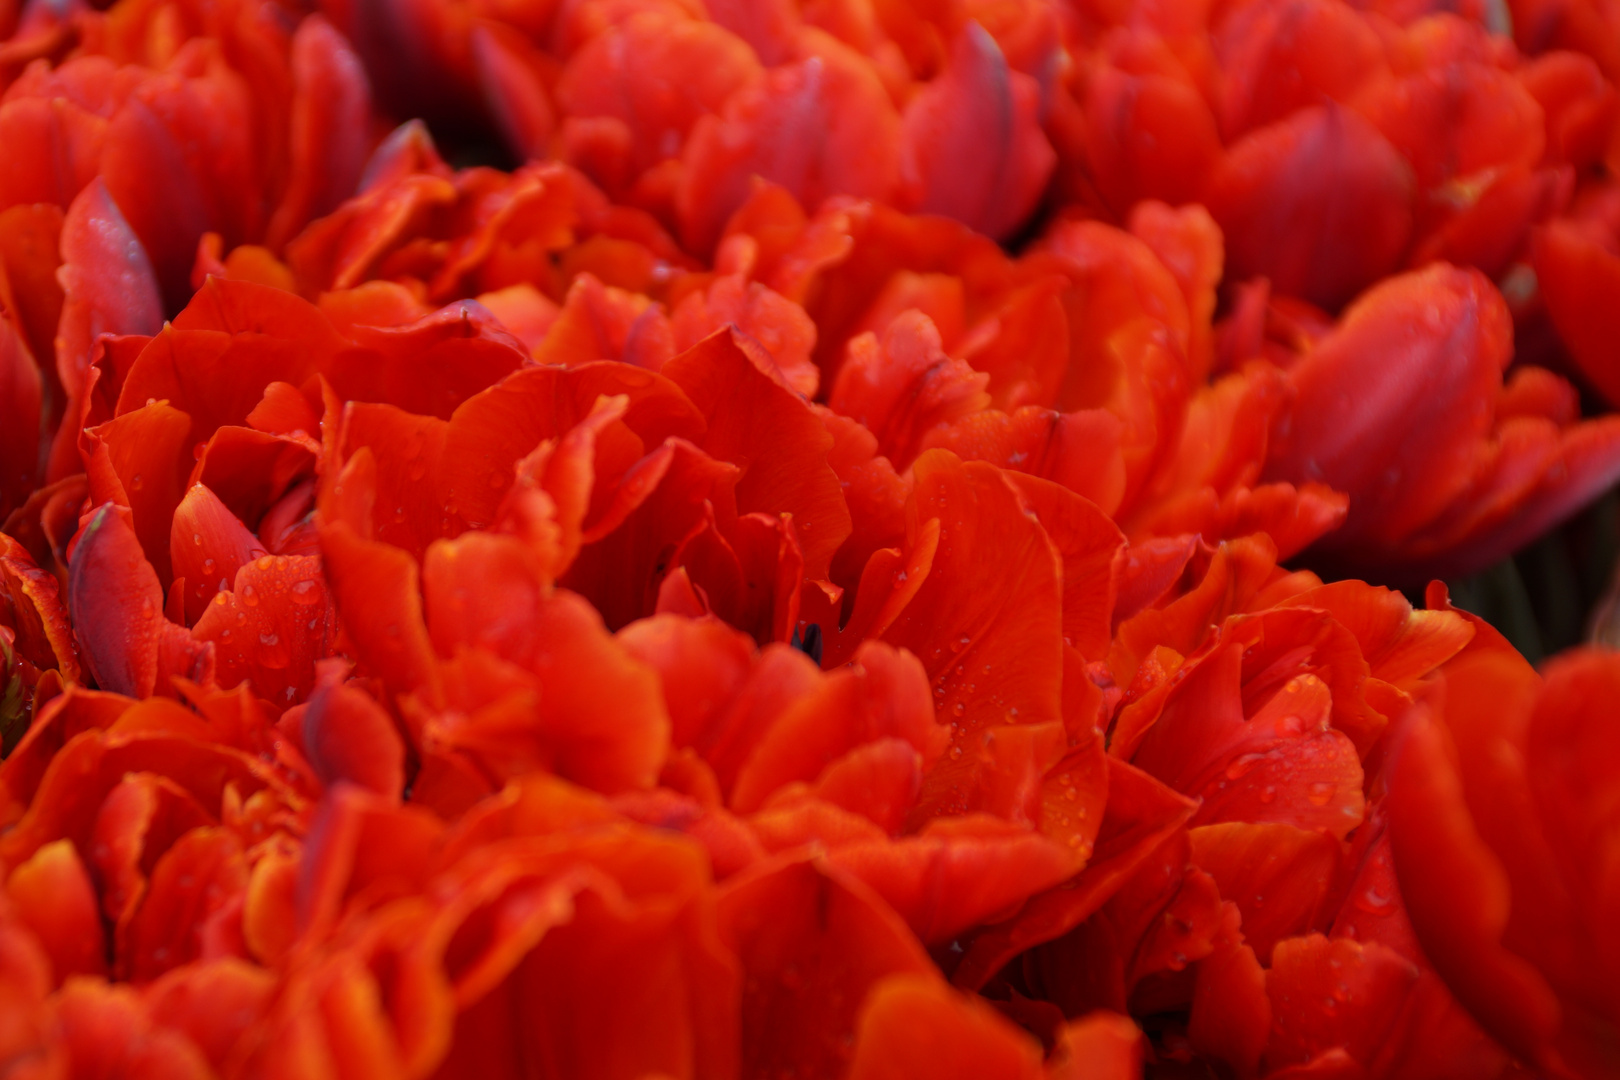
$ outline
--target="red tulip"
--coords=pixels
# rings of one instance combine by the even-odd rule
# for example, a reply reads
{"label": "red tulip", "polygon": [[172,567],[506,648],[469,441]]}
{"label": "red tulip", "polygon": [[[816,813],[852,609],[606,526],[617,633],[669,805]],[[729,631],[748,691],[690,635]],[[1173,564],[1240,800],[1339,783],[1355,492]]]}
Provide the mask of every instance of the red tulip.
{"label": "red tulip", "polygon": [[1502,1044],[1550,1075],[1597,1077],[1611,1072],[1620,1052],[1613,1035],[1617,1005],[1612,985],[1601,973],[1616,943],[1607,916],[1614,906],[1613,887],[1598,870],[1614,851],[1615,831],[1602,808],[1614,787],[1612,703],[1617,671],[1611,656],[1581,651],[1553,663],[1544,680],[1499,639],[1486,638],[1447,666],[1445,697],[1415,725],[1401,750],[1391,793],[1395,865],[1419,941],[1457,997]]}
{"label": "red tulip", "polygon": [[1512,394],[1515,383],[1550,376],[1522,374],[1504,392],[1501,373],[1511,356],[1511,319],[1498,293],[1477,273],[1440,266],[1385,282],[1349,308],[1337,328],[1289,369],[1293,400],[1276,422],[1266,476],[1279,480],[1324,482],[1350,496],[1347,524],[1323,544],[1323,551],[1351,566],[1372,567],[1410,581],[1432,571],[1463,572],[1487,565],[1551,524],[1620,476],[1620,432],[1608,418],[1581,424],[1552,398],[1538,405]]}

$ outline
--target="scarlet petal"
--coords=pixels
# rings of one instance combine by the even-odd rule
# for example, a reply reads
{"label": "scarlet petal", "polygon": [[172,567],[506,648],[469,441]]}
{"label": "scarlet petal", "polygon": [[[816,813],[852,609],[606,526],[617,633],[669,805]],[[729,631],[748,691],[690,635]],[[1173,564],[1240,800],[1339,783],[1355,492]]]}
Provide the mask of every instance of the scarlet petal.
{"label": "scarlet petal", "polygon": [[1323,609],[1332,613],[1334,620],[1354,634],[1372,676],[1410,691],[1415,689],[1424,677],[1462,650],[1474,636],[1474,628],[1468,621],[1453,612],[1442,610],[1415,611],[1401,593],[1356,582],[1335,582],[1302,592],[1286,601],[1288,605]]}
{"label": "scarlet petal", "polygon": [[829,861],[867,883],[896,910],[925,944],[940,945],[1070,878],[1081,861],[1073,850],[1033,830],[983,814],[933,821],[918,835],[895,840],[859,841],[845,845],[830,844]]}
{"label": "scarlet petal", "polygon": [[[502,499],[513,481],[512,466],[547,439],[558,438],[591,415],[600,395],[628,397],[623,423],[644,443],[633,457],[616,465],[618,470],[670,436],[692,439],[701,437],[706,422],[681,389],[659,374],[618,363],[591,363],[566,370],[553,368],[521,370],[468,400],[453,413],[445,443],[443,481],[445,493],[455,492],[454,508],[469,524],[486,525],[494,520]],[[607,470],[599,469],[592,495],[607,486]]]}
{"label": "scarlet petal", "polygon": [[[502,741],[512,744],[508,756],[521,754],[578,783],[609,793],[653,785],[668,750],[670,724],[654,673],[631,656],[607,632],[597,611],[573,592],[542,590],[532,568],[523,566],[521,547],[508,539],[503,559],[490,558],[503,538],[471,533],[430,549],[424,573],[430,632],[441,652],[466,657],[486,652],[500,657],[538,680],[534,690],[515,679],[517,693],[498,706],[508,712],[500,724],[491,728],[483,752],[498,754]],[[488,703],[496,689],[477,679],[467,687]],[[617,689],[610,699],[601,698],[597,688],[610,684]]]}
{"label": "scarlet petal", "polygon": [[[237,518],[260,534],[266,548],[284,541],[293,523],[280,521],[270,512],[278,507],[285,514],[292,509],[286,502],[297,503],[299,490],[310,491],[316,470],[317,446],[306,430],[305,434],[275,435],[239,426],[224,426],[213,432],[191,472],[191,484],[204,483]],[[320,432],[317,420],[311,431]]]}
{"label": "scarlet petal", "polygon": [[404,692],[434,681],[434,657],[423,619],[418,566],[408,553],[379,542],[361,539],[349,525],[339,522],[321,526],[322,563],[328,577],[335,607],[354,642],[358,658],[395,692]]}
{"label": "scarlet petal", "polygon": [[1129,220],[1129,231],[1144,241],[1175,278],[1187,300],[1189,319],[1189,359],[1195,379],[1207,376],[1214,359],[1211,325],[1216,305],[1216,289],[1223,274],[1225,255],[1224,238],[1215,222],[1206,210],[1196,204],[1175,209],[1157,201],[1146,201],[1133,208]]}
{"label": "scarlet petal", "polygon": [[1412,231],[1412,171],[1380,132],[1357,114],[1332,104],[1296,112],[1289,118],[1256,131],[1235,143],[1211,178],[1204,200],[1227,238],[1230,272],[1241,278],[1263,274],[1282,292],[1335,308],[1396,266]]}
{"label": "scarlet petal", "polygon": [[1142,199],[1159,199],[1174,205],[1194,200],[1220,159],[1221,145],[1215,118],[1197,90],[1184,79],[1156,73],[1136,75],[1108,65],[1098,72],[1086,93],[1079,141],[1105,204],[1121,217],[1130,205]]}
{"label": "scarlet petal", "polygon": [[163,324],[163,306],[146,252],[101,180],[94,180],[73,200],[62,225],[61,248],[64,266],[60,274],[65,294],[58,336],[64,341],[57,365],[70,398],[81,394],[93,343],[99,333],[156,334]]}
{"label": "scarlet petal", "polygon": [[909,103],[901,123],[901,171],[916,211],[950,216],[986,235],[1003,240],[1016,229],[1035,207],[1055,164],[1055,154],[1039,126],[1039,89],[1033,77],[1011,70],[995,41],[977,22],[969,21],[957,35],[948,66]]}
{"label": "scarlet petal", "polygon": [[12,870],[5,885],[19,917],[35,933],[49,954],[58,986],[73,975],[106,975],[106,948],[92,883],[70,840],[59,840],[41,847],[28,861]]}
{"label": "scarlet petal", "polygon": [[[344,409],[339,447],[345,460],[340,485],[347,504],[357,509],[349,524],[362,529],[366,536],[402,549],[418,559],[433,540],[459,532],[466,524],[453,515],[449,489],[440,483],[449,425],[435,417],[414,414],[391,405],[349,401]],[[323,485],[320,505],[326,516],[335,516],[329,500],[337,496],[331,485]]]}
{"label": "scarlet petal", "polygon": [[352,135],[366,124],[371,108],[370,88],[360,62],[343,37],[319,14],[301,21],[293,37],[291,60],[294,84],[291,120],[291,183],[267,225],[267,245],[277,251],[311,219],[324,215],[354,193],[365,162],[366,144]]}
{"label": "scarlet petal", "polygon": [[[608,1075],[736,1075],[739,971],[714,935],[714,910],[704,857],[690,842],[646,832],[586,829],[545,855],[520,842],[496,847],[497,860],[466,858],[436,882],[453,901],[435,910],[397,908],[384,914],[395,927],[410,927],[434,942],[428,949],[414,949],[406,937],[383,936],[361,952],[373,963],[386,965],[387,1013],[376,1007],[377,996],[355,995],[355,1015],[377,1028],[376,1049],[392,1051],[426,1072],[437,1065],[449,1074],[515,1076],[537,1054],[554,1054],[576,1071],[600,1069]],[[453,1009],[455,1037],[394,1028],[402,1015],[425,1015],[441,1023]],[[340,1024],[330,1023],[324,1034],[335,1041],[349,1037]]]}
{"label": "scarlet petal", "polygon": [[570,57],[556,88],[558,106],[572,117],[612,117],[629,126],[631,169],[637,174],[654,165],[682,143],[694,122],[704,113],[718,112],[732,92],[760,74],[761,64],[747,44],[719,24],[651,12],[628,19],[598,34]]}
{"label": "scarlet petal", "polygon": [[391,718],[374,699],[358,688],[344,685],[345,665],[341,660],[326,660],[316,665],[316,688],[303,715],[303,744],[316,773],[329,785],[345,780],[390,799],[402,794],[404,787],[405,746]]}
{"label": "scarlet petal", "polygon": [[[49,384],[60,387],[52,360],[63,301],[63,289],[56,276],[62,262],[59,242],[65,218],[61,207],[53,203],[14,205],[0,213],[0,271],[13,313],[13,325]],[[63,404],[52,407],[51,418],[60,415]],[[9,202],[0,196],[0,206]]]}
{"label": "scarlet petal", "polygon": [[131,981],[144,982],[197,957],[201,952],[204,929],[208,920],[246,887],[247,871],[240,843],[230,831],[222,828],[204,828],[188,833],[157,860],[145,898],[130,925],[127,965]]}
{"label": "scarlet petal", "polygon": [[683,351],[729,323],[747,336],[737,339],[746,348],[762,348],[768,361],[767,371],[774,367],[779,379],[799,394],[814,397],[821,376],[811,359],[817,336],[816,326],[800,306],[738,272],[717,278],[704,293],[692,293],[677,306],[670,319],[674,350]]}
{"label": "scarlet petal", "polygon": [[40,480],[42,380],[41,371],[10,318],[0,319],[0,411],[0,481],[0,520],[22,503]]}
{"label": "scarlet petal", "polygon": [[824,678],[811,660],[800,651],[784,644],[771,644],[761,651],[758,661],[738,686],[735,694],[717,709],[693,744],[713,768],[722,791],[729,794],[760,742],[796,703],[824,690]]}
{"label": "scarlet petal", "polygon": [[907,512],[908,533],[917,536],[932,519],[940,520],[939,552],[921,586],[882,637],[918,656],[935,687],[935,711],[953,727],[952,746],[965,752],[947,755],[930,773],[915,815],[918,820],[963,808],[979,764],[973,750],[985,729],[1006,723],[1034,724],[1061,719],[1061,565],[1057,551],[1041,527],[1026,515],[1012,487],[993,466],[962,462],[945,451],[928,451],[913,466],[917,486]]}
{"label": "scarlet petal", "polygon": [[[1560,1009],[1550,986],[1532,965],[1500,944],[1510,914],[1509,880],[1501,862],[1482,840],[1465,802],[1462,780],[1435,721],[1421,716],[1412,726],[1396,764],[1390,800],[1392,845],[1403,897],[1425,951],[1468,1008],[1508,1049],[1533,1061],[1553,1042],[1560,1023]],[[1502,671],[1489,680],[1477,675],[1472,681],[1504,711],[1525,701],[1523,682]],[[1451,900],[1457,882],[1467,882],[1472,903],[1460,907]]]}
{"label": "scarlet petal", "polygon": [[272,556],[262,555],[238,568],[230,590],[221,590],[206,607],[192,632],[197,641],[213,643],[217,658],[217,678],[226,689],[249,681],[255,694],[280,709],[307,698],[315,680],[314,663],[332,654],[337,632],[337,614],[330,597],[319,556]]}
{"label": "scarlet petal", "polygon": [[156,1025],[188,1036],[206,1056],[217,1071],[224,1068],[238,1042],[264,1014],[275,991],[274,977],[267,971],[232,957],[179,967],[145,988],[145,999]]}
{"label": "scarlet petal", "polygon": [[851,531],[850,517],[837,476],[826,462],[833,441],[805,403],[757,369],[729,331],[718,332],[674,359],[663,370],[710,421],[700,444],[711,456],[735,464],[744,471],[737,484],[738,512],[789,513],[804,556],[804,577],[824,580],[832,556]]}
{"label": "scarlet petal", "polygon": [[1078,650],[1084,657],[1104,657],[1111,632],[1117,586],[1114,565],[1124,548],[1124,539],[1116,525],[1095,504],[1036,478],[1010,474],[1008,478],[1024,502],[1037,516],[1062,558],[1063,604],[1063,633],[1066,645]]}
{"label": "scarlet petal", "polygon": [[189,490],[173,515],[170,542],[171,562],[176,578],[185,578],[185,611],[187,625],[194,625],[218,592],[229,590],[240,568],[266,552],[257,538],[233,515],[205,485],[197,484]]}
{"label": "scarlet petal", "polygon": [[1545,146],[1545,121],[1539,105],[1515,75],[1487,63],[1456,61],[1399,78],[1387,77],[1368,86],[1355,103],[1356,110],[1377,126],[1411,165],[1421,190],[1435,191],[1453,179],[1465,182],[1491,168],[1507,172],[1516,167],[1532,167],[1541,160]]}
{"label": "scarlet petal", "polygon": [[1266,974],[1251,948],[1240,942],[1224,942],[1199,964],[1187,1035],[1198,1050],[1228,1063],[1241,1074],[1255,1073],[1270,1036],[1272,1006],[1266,992]]}
{"label": "scarlet petal", "polygon": [[136,990],[127,986],[83,979],[64,989],[57,1002],[58,1037],[72,1068],[88,1074],[167,1077],[177,1080],[206,1080],[214,1074],[202,1052],[186,1036],[153,1023]]}
{"label": "scarlet petal", "polygon": [[143,349],[125,379],[117,409],[122,415],[152,400],[168,400],[192,418],[188,447],[207,440],[220,425],[243,425],[271,382],[280,381],[301,387],[312,375],[327,369],[343,341],[324,315],[309,302],[283,290],[248,282],[210,277],[179,315]]}
{"label": "scarlet petal", "polygon": [[149,874],[158,857],[190,830],[214,824],[214,820],[187,790],[166,777],[149,773],[128,775],[107,793],[96,816],[92,839],[93,864],[102,883],[102,910],[115,925],[120,941],[130,920],[146,891]]}
{"label": "scarlet petal", "polygon": [[855,748],[823,769],[812,791],[816,798],[863,816],[891,834],[898,834],[921,787],[923,771],[921,754],[904,739],[884,738]]}
{"label": "scarlet petal", "polygon": [[840,194],[883,200],[891,195],[898,178],[899,118],[885,90],[863,59],[833,42],[819,55],[773,69],[733,93],[719,116],[705,116],[695,124],[683,154],[684,172],[676,200],[685,240],[692,250],[710,251],[726,219],[746,199],[750,177],[756,175],[789,189],[803,205],[816,206],[829,195]]}
{"label": "scarlet petal", "polygon": [[827,404],[836,412],[857,420],[878,438],[878,448],[899,470],[909,466],[920,449],[922,437],[934,428],[976,413],[989,405],[988,376],[974,371],[965,363],[945,356],[938,330],[926,316],[914,310],[903,313],[888,324],[881,339],[866,334],[852,340]]}
{"label": "scarlet petal", "polygon": [[955,1080],[991,1076],[1013,1080],[1038,1080],[1044,1075],[1039,1044],[988,1006],[930,977],[897,974],[873,986],[861,1010],[848,1076],[853,1080],[924,1077]]}
{"label": "scarlet petal", "polygon": [[1133,762],[1186,793],[1205,799],[1196,820],[1203,824],[1226,821],[1273,821],[1326,830],[1341,838],[1360,823],[1364,810],[1362,770],[1355,747],[1342,732],[1325,727],[1331,694],[1324,682],[1312,674],[1293,680],[1251,717],[1245,717],[1235,683],[1242,645],[1228,645],[1186,677],[1173,692],[1163,714],[1132,757]]}
{"label": "scarlet petal", "polygon": [[1048,1069],[1049,1080],[1129,1080],[1139,1075],[1142,1065],[1144,1039],[1140,1029],[1128,1017],[1112,1012],[1098,1011],[1064,1025],[1059,1034]]}
{"label": "scarlet petal", "polygon": [[1281,939],[1303,933],[1313,926],[1339,865],[1337,846],[1325,835],[1282,824],[1228,823],[1192,829],[1189,834],[1195,863],[1214,877],[1223,899],[1236,903],[1243,915],[1243,936],[1262,964],[1270,963],[1272,947]]}
{"label": "scarlet petal", "polygon": [[974,936],[951,979],[956,985],[972,990],[981,987],[1011,959],[1027,949],[1062,936],[1091,916],[1121,888],[1191,816],[1197,806],[1152,778],[1110,757],[1107,762],[1109,795],[1107,810],[1090,862],[1070,887],[1051,890],[1030,900],[1014,918],[986,927]]}
{"label": "scarlet petal", "polygon": [[[51,203],[66,208],[86,185],[94,181],[106,133],[106,118],[58,94],[20,94],[0,105],[0,137],[15,150],[0,169],[0,204],[9,207],[20,204]],[[75,76],[97,75],[83,81],[104,81],[111,68],[104,59],[98,58],[87,63],[81,62],[70,69]]]}
{"label": "scarlet petal", "polygon": [[1108,514],[1117,511],[1126,489],[1126,466],[1121,449],[1123,425],[1111,411],[1098,408],[1065,413],[1027,405],[1009,414],[992,410],[973,413],[926,433],[922,446],[948,450],[967,460],[983,460],[1012,472],[1027,473],[1056,483],[1091,501]]}
{"label": "scarlet petal", "polygon": [[[958,347],[974,369],[990,375],[989,391],[995,406],[1005,409],[1052,402],[1061,387],[1069,355],[1069,330],[1061,299],[1066,282],[1055,274],[1016,290],[985,320],[978,324],[969,338]],[[928,313],[939,326],[941,315]]]}
{"label": "scarlet petal", "polygon": [[1620,258],[1605,249],[1596,236],[1586,234],[1576,223],[1562,220],[1550,222],[1534,236],[1532,254],[1540,288],[1560,337],[1569,349],[1582,373],[1611,403],[1620,401],[1620,357],[1612,330],[1612,312],[1602,303],[1611,288],[1620,287]]}
{"label": "scarlet petal", "polygon": [[702,739],[756,662],[757,649],[747,637],[715,620],[693,619],[663,614],[629,624],[616,637],[634,657],[658,671],[665,702],[671,718],[671,742],[676,747],[686,747]]}
{"label": "scarlet petal", "polygon": [[534,49],[524,35],[498,22],[473,27],[470,41],[485,101],[509,150],[520,160],[542,155],[556,122],[555,114],[538,69],[551,59]]}
{"label": "scarlet petal", "polygon": [[735,487],[740,470],[729,463],[716,460],[682,440],[670,440],[632,465],[598,495],[605,508],[584,537],[586,541],[561,583],[588,597],[610,627],[618,627],[651,613],[671,562],[693,560],[692,573],[710,573],[710,583],[726,585],[728,600],[735,600],[741,589],[741,569],[734,552],[721,534],[721,522],[735,524]]}
{"label": "scarlet petal", "polygon": [[904,738],[921,756],[924,767],[932,765],[943,751],[947,733],[935,720],[923,667],[913,656],[873,641],[857,652],[854,665],[828,675],[818,692],[796,701],[760,738],[736,780],[731,796],[732,808],[744,813],[758,808],[772,792],[790,782],[815,780],[829,764],[859,745],[890,737]]}
{"label": "scarlet petal", "polygon": [[1341,1049],[1358,1062],[1369,1062],[1392,1027],[1407,995],[1419,976],[1416,967],[1383,946],[1312,935],[1279,944],[1266,982],[1273,1009],[1273,1036],[1264,1058],[1271,1068],[1304,1063],[1326,1051]]}
{"label": "scarlet petal", "polygon": [[100,687],[136,698],[151,695],[157,680],[157,643],[163,596],[156,573],[145,558],[136,535],[119,508],[108,503],[97,510],[83,530],[71,564],[68,606],[87,668]]}
{"label": "scarlet petal", "polygon": [[[1490,420],[1489,408],[1511,353],[1511,319],[1497,291],[1476,272],[1441,266],[1386,281],[1357,301],[1331,336],[1289,373],[1297,395],[1276,426],[1265,478],[1325,482],[1350,495],[1352,510],[1345,526],[1330,542],[1350,545],[1369,541],[1392,548],[1413,530],[1428,522],[1465,489]],[[1384,358],[1371,367],[1358,360],[1370,354]],[[1353,399],[1360,408],[1343,407]]]}
{"label": "scarlet petal", "polygon": [[12,537],[0,533],[0,587],[7,598],[17,650],[41,671],[57,667],[66,680],[79,680],[79,657],[68,615],[55,577],[40,568],[26,549]]}
{"label": "scarlet petal", "polygon": [[766,865],[735,877],[723,886],[717,903],[722,939],[736,952],[748,982],[742,1005],[742,1063],[745,1074],[762,1074],[788,1067],[838,1073],[849,1060],[860,1007],[871,987],[890,974],[933,975],[933,964],[902,921],[863,885],[841,873],[802,859]]}
{"label": "scarlet petal", "polygon": [[95,502],[113,502],[130,509],[133,525],[147,557],[163,581],[171,580],[168,545],[168,523],[181,499],[180,462],[191,418],[163,402],[155,402],[81,432],[80,446],[91,485],[90,497]]}
{"label": "scarlet petal", "polygon": [[109,124],[99,172],[149,254],[167,306],[176,311],[190,294],[189,274],[200,237],[207,231],[219,232],[233,240],[255,234],[262,228],[260,186],[253,174],[252,105],[244,83],[221,61],[174,77],[149,79],[140,94],[132,94]]}
{"label": "scarlet petal", "polygon": [[329,379],[342,397],[349,400],[386,403],[414,413],[448,419],[460,404],[519,369],[528,357],[528,349],[481,306],[461,300],[405,326],[382,328],[357,326],[349,330],[358,345],[340,352],[332,361]]}
{"label": "scarlet petal", "polygon": [[1260,4],[1239,13],[1225,24],[1214,43],[1227,82],[1222,102],[1222,128],[1230,140],[1325,99],[1342,103],[1385,66],[1384,45],[1363,15],[1319,0],[1295,0],[1291,2]]}
{"label": "scarlet petal", "polygon": [[601,360],[615,360],[657,372],[676,352],[669,320],[661,307],[641,294],[603,285],[595,276],[585,271],[574,279],[562,308],[543,339],[532,350],[539,363],[575,366]]}
{"label": "scarlet petal", "polygon": [[1620,1012],[1620,1002],[1610,984],[1593,976],[1620,945],[1602,915],[1615,904],[1616,886],[1612,881],[1592,876],[1592,868],[1612,858],[1620,835],[1602,808],[1612,804],[1617,786],[1615,730],[1606,704],[1620,676],[1620,666],[1604,653],[1582,651],[1564,656],[1547,670],[1547,684],[1534,709],[1527,762],[1534,796],[1578,916],[1564,931],[1593,950],[1593,960],[1580,962],[1577,972],[1561,972],[1557,986],[1567,1008],[1566,1039],[1572,1061],[1600,1063],[1615,1052],[1615,1039],[1602,1033],[1605,1025]]}

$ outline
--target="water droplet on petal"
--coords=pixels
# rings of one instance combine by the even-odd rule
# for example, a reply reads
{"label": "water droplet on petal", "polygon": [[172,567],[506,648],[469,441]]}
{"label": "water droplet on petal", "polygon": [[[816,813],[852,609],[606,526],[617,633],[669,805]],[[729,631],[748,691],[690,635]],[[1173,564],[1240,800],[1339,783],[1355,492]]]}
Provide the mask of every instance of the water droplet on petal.
{"label": "water droplet on petal", "polygon": [[1384,892],[1377,884],[1373,884],[1358,895],[1355,899],[1356,906],[1369,914],[1380,915],[1387,915],[1395,910],[1395,895],[1391,892]]}
{"label": "water droplet on petal", "polygon": [[1245,754],[1233,760],[1224,771],[1228,779],[1235,780],[1242,778],[1264,759],[1264,755],[1258,754]]}

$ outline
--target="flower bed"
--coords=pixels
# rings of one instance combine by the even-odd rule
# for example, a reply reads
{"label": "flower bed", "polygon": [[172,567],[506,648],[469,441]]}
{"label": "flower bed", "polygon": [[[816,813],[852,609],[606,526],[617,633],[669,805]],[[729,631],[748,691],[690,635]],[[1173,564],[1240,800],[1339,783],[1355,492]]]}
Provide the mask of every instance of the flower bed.
{"label": "flower bed", "polygon": [[1144,3],[1067,0],[420,0],[309,5],[291,0],[0,2],[0,1072],[39,1078],[1249,1078],[1425,1080],[1620,1076],[1620,655],[1582,647],[1536,668],[1445,588],[1547,535],[1620,479],[1620,14],[1593,0]]}

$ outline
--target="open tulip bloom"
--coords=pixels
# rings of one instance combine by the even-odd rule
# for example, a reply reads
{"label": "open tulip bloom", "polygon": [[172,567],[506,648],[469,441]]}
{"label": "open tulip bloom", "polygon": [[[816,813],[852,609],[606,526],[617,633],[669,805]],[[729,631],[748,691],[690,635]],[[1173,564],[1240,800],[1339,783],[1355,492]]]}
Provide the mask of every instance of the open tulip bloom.
{"label": "open tulip bloom", "polygon": [[1533,665],[1448,587],[1550,534],[1620,482],[1620,7],[1597,0],[0,0],[0,1078],[20,1080],[908,1080],[1610,1080],[1620,1076],[1620,653],[1589,645]]}

